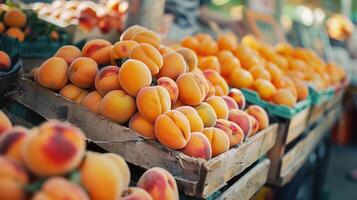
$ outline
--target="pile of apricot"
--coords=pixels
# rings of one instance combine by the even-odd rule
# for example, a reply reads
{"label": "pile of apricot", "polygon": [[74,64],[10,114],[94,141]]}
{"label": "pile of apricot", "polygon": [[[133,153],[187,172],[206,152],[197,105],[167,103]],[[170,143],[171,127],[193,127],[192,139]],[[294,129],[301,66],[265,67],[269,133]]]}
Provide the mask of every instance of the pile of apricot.
{"label": "pile of apricot", "polygon": [[3,51],[0,51],[0,72],[3,71],[8,71],[11,67],[12,66],[11,63],[11,59],[7,53]]}
{"label": "pile of apricot", "polygon": [[46,199],[59,200],[63,199],[84,200],[101,200],[105,199],[110,200],[125,199],[155,200],[159,199],[178,200],[178,192],[175,180],[171,174],[164,169],[157,167],[147,170],[139,180],[136,187],[129,187],[130,177],[129,167],[121,156],[111,153],[107,153],[101,154],[96,152],[86,151],[85,135],[81,130],[68,123],[56,121],[52,121],[46,122],[41,125],[30,130],[19,126],[12,127],[11,123],[4,113],[0,112],[0,199],[13,200],[23,200],[27,199],[40,200]]}
{"label": "pile of apricot", "polygon": [[52,90],[57,91],[65,98],[80,104],[89,110],[120,124],[125,125],[133,129],[143,137],[159,141],[163,145],[170,148],[179,150],[190,156],[207,159],[218,155],[241,143],[245,138],[253,135],[259,130],[266,128],[269,124],[269,118],[264,109],[260,108],[245,112],[245,98],[239,89],[229,89],[227,82],[216,70],[210,68],[202,69],[197,67],[200,62],[194,51],[183,47],[174,49],[162,44],[158,34],[141,26],[131,26],[121,36],[119,41],[113,45],[105,40],[97,39],[87,42],[81,50],[73,46],[65,46],[59,49],[55,55],[44,62],[40,67],[33,70],[34,79],[43,86]]}
{"label": "pile of apricot", "polygon": [[226,33],[219,35],[215,41],[210,35],[204,33],[200,33],[193,36],[188,36],[181,41],[181,45],[194,51],[198,57],[198,67],[203,70],[209,69],[221,74],[221,75],[228,83],[228,85],[234,88],[244,88],[254,90],[258,93],[261,99],[278,104],[292,107],[299,101],[305,100],[309,94],[308,85],[312,85],[315,89],[320,90],[339,84],[346,76],[344,69],[331,63],[326,63],[312,50],[300,48],[295,48],[286,43],[279,43],[274,47],[263,42],[251,35],[247,35],[239,42],[235,35],[231,33]]}

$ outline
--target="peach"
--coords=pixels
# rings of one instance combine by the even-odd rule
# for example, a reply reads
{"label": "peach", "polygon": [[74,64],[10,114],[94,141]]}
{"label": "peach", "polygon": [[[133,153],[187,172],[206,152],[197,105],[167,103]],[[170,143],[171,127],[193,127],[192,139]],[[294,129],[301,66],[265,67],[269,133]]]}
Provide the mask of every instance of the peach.
{"label": "peach", "polygon": [[209,104],[205,102],[202,102],[202,103],[194,107],[195,109],[198,113],[204,125],[204,127],[213,127],[215,124],[217,120],[217,116],[213,107]]}
{"label": "peach", "polygon": [[183,47],[175,51],[184,57],[185,63],[186,61],[187,68],[186,72],[187,72],[194,70],[197,66],[198,64],[198,60],[196,55],[195,52],[190,49]]}
{"label": "peach", "polygon": [[221,34],[218,36],[217,41],[219,48],[222,49],[232,51],[236,49],[237,47],[238,40],[236,36],[231,32],[226,32],[228,33]]}
{"label": "peach", "polygon": [[227,105],[229,110],[234,109],[239,109],[238,105],[235,100],[231,97],[227,96],[221,96],[221,98],[225,101]]}
{"label": "peach", "polygon": [[148,67],[142,62],[137,60],[132,59],[126,60],[120,68],[119,73],[119,80],[118,80],[122,88],[123,89],[129,94],[134,97],[136,97],[137,93],[143,88],[150,85],[152,81],[152,78],[151,73]]}
{"label": "peach", "polygon": [[229,150],[230,145],[230,141],[229,138],[225,132],[220,129],[214,127],[210,127],[204,129],[203,133],[208,139],[211,145],[212,151],[212,157],[215,157]]}
{"label": "peach", "polygon": [[186,72],[187,66],[186,62],[184,58],[181,54],[174,52],[170,52],[172,53],[168,53],[163,56],[163,63],[162,67],[157,75],[159,77],[168,77],[174,80],[178,79],[177,78],[177,77]]}
{"label": "peach", "polygon": [[135,113],[136,112],[135,99],[122,90],[113,90],[105,95],[102,100],[100,106],[100,112],[103,116],[116,122],[122,124],[128,121]]}
{"label": "peach", "polygon": [[24,12],[19,9],[15,8],[11,8],[4,14],[3,19],[4,22],[6,26],[11,27],[15,27],[20,28],[24,27],[27,21],[27,18]]}
{"label": "peach", "polygon": [[75,85],[82,88],[89,88],[93,86],[95,81],[96,76],[98,72],[98,66],[96,62],[92,59],[87,57],[80,57],[73,60],[73,61],[69,67],[68,72],[69,80]]}
{"label": "peach", "polygon": [[147,191],[151,196],[153,200],[179,200],[179,196],[176,182],[173,176],[166,170],[157,166],[146,171],[141,177],[138,182],[137,186]]}
{"label": "peach", "polygon": [[179,93],[179,90],[177,85],[175,81],[167,77],[162,77],[158,79],[157,82],[158,85],[164,87],[168,92],[169,93],[172,105],[173,105],[177,102]]}
{"label": "peach", "polygon": [[181,151],[185,154],[192,157],[206,159],[204,160],[209,160],[212,156],[212,150],[211,145],[208,139],[203,133],[199,132],[192,132],[191,135],[191,137],[188,143],[187,144]]}
{"label": "peach", "polygon": [[0,110],[0,135],[1,135],[7,130],[12,128],[12,124],[8,117]]}
{"label": "peach", "polygon": [[296,105],[297,99],[295,95],[288,89],[286,88],[282,88],[277,90],[273,97],[273,102],[276,104],[281,105],[285,105],[290,107],[294,107],[295,103]]}
{"label": "peach", "polygon": [[276,92],[276,89],[274,85],[269,81],[265,79],[259,78],[255,80],[253,85],[256,90],[261,98],[265,100],[269,100],[273,97]]}
{"label": "peach", "polygon": [[194,51],[195,52],[199,51],[198,50],[198,46],[200,45],[198,40],[194,37],[192,36],[188,36],[186,37],[181,41],[181,45],[184,47],[188,48]]}
{"label": "peach", "polygon": [[236,101],[237,104],[239,109],[243,110],[245,108],[246,102],[245,97],[241,91],[241,90],[234,88],[229,91],[228,96],[232,98]]}
{"label": "peach", "polygon": [[122,196],[121,200],[153,200],[149,193],[144,190],[144,189],[137,187],[130,187],[127,192],[127,193]]}
{"label": "peach", "polygon": [[20,163],[16,161],[11,158],[4,156],[0,156],[0,199],[9,200],[23,200],[27,199],[24,191],[23,188],[29,182],[29,178],[26,172],[26,171]]}
{"label": "peach", "polygon": [[238,68],[234,70],[233,71],[230,75],[228,79],[228,82],[231,87],[238,88],[249,88],[253,83],[253,78],[251,74],[246,70],[244,69]]}
{"label": "peach", "polygon": [[159,116],[157,118],[155,121],[155,131],[156,137],[160,142],[163,145],[173,149],[180,149],[186,146],[188,142],[190,139],[190,125],[188,120],[185,115],[178,111],[174,110],[170,110]]}
{"label": "peach", "polygon": [[138,45],[137,45],[131,49],[129,58],[135,59],[141,61],[146,64],[149,68],[151,72],[152,75],[158,74],[163,65],[163,58],[160,53],[159,51],[149,44],[143,43]]}
{"label": "peach", "polygon": [[81,177],[80,183],[86,190],[89,193],[90,199],[94,200],[111,199],[115,200],[120,198],[125,187],[125,184],[121,172],[118,167],[115,161],[108,157],[94,152],[87,152],[84,160],[81,166],[80,171]]}
{"label": "peach", "polygon": [[227,120],[225,119],[218,119],[216,124],[215,127],[219,129],[220,129],[226,133],[229,139],[230,143],[230,147],[232,147],[242,142],[243,142],[244,136],[243,130],[235,123]]}
{"label": "peach", "polygon": [[229,109],[226,103],[221,97],[217,96],[211,96],[205,100],[205,102],[211,105],[215,112],[218,119],[228,119],[229,111]]}
{"label": "peach", "polygon": [[189,73],[185,73],[178,77],[176,81],[177,84],[179,89],[179,99],[185,104],[193,106],[200,104],[205,98],[206,96],[205,85],[203,84],[207,81],[203,77],[197,74],[190,72]]}
{"label": "peach", "polygon": [[59,91],[61,92],[59,92],[61,96],[72,101],[75,101],[80,98],[81,94],[85,91],[84,90],[72,84],[68,84]]}
{"label": "peach", "polygon": [[126,58],[129,58],[130,52],[132,48],[139,44],[138,42],[131,40],[124,40],[126,41],[122,41],[116,42],[113,46],[113,48],[111,52],[111,63],[112,65],[116,65],[118,60]]}
{"label": "peach", "polygon": [[3,133],[0,137],[0,154],[10,157],[20,162],[21,162],[22,158],[21,157],[21,148],[24,142],[26,137],[29,135],[30,131],[27,129],[20,127],[15,127],[10,129],[9,129]]}
{"label": "peach", "polygon": [[116,154],[112,153],[106,153],[102,155],[112,160],[115,163],[117,168],[119,169],[124,186],[124,189],[126,189],[129,187],[130,179],[130,171],[128,166],[125,160],[120,156]]}
{"label": "peach", "polygon": [[137,97],[136,101],[137,107],[141,115],[146,119],[151,122],[154,122],[158,116],[162,114],[171,109],[171,101],[170,96],[166,89],[164,87],[160,86],[149,86],[140,90],[137,96]]}
{"label": "peach", "polygon": [[258,121],[259,127],[259,131],[264,129],[268,127],[269,125],[269,118],[267,112],[261,107],[257,105],[252,105],[247,108],[247,113],[252,116]]}
{"label": "peach", "polygon": [[109,64],[111,59],[111,52],[113,47],[110,42],[107,41],[103,39],[94,39],[89,41],[83,46],[82,51],[82,56],[91,58],[95,61],[96,61],[98,65],[107,64]]}
{"label": "peach", "polygon": [[65,60],[61,58],[57,57],[52,57],[45,61],[40,67],[38,74],[38,82],[44,87],[48,88],[52,90],[59,90],[63,88],[66,84],[68,81],[68,77],[67,73],[68,69],[68,66]]}
{"label": "peach", "polygon": [[248,114],[243,111],[236,109],[229,111],[229,116],[228,120],[233,122],[237,124],[243,131],[244,135],[246,138],[251,131],[252,127]]}
{"label": "peach", "polygon": [[144,43],[149,44],[158,49],[160,48],[161,40],[160,36],[155,32],[150,30],[142,30],[138,32],[131,37],[131,40],[133,40],[139,43]]}
{"label": "peach", "polygon": [[143,30],[147,30],[146,28],[138,25],[133,25],[128,28],[122,33],[120,37],[120,41],[129,40],[131,40],[134,35],[139,32]]}
{"label": "peach", "polygon": [[76,46],[70,45],[66,45],[64,46],[63,46],[59,49],[57,51],[54,56],[55,57],[59,57],[64,59],[67,63],[69,66],[72,62],[72,61],[79,57],[81,57],[82,53],[80,49],[79,50]]}
{"label": "peach", "polygon": [[109,92],[113,90],[117,90],[121,89],[118,76],[120,68],[116,66],[106,66],[100,70],[95,79],[95,87],[99,93],[103,96]]}
{"label": "peach", "polygon": [[6,70],[10,69],[11,65],[11,60],[7,53],[3,51],[0,51],[0,70]]}
{"label": "peach", "polygon": [[213,70],[207,69],[208,70],[204,70],[203,72],[207,80],[211,82],[213,85],[215,89],[215,93],[218,97],[219,96],[227,95],[228,93],[229,88],[227,83],[223,77],[217,72]]}
{"label": "peach", "polygon": [[95,91],[91,92],[84,97],[80,104],[89,110],[90,111],[99,114],[100,110],[100,105],[103,97],[100,95],[98,91]]}
{"label": "peach", "polygon": [[217,54],[220,65],[221,71],[221,75],[224,77],[229,77],[230,74],[236,69],[241,67],[240,61],[229,51],[225,50],[223,50],[218,55]]}
{"label": "peach", "polygon": [[36,192],[33,197],[32,199],[35,200],[53,199],[54,200],[67,199],[72,200],[88,200],[90,199],[87,193],[78,185],[62,177],[53,177],[49,179],[42,185],[42,190]]}
{"label": "peach", "polygon": [[78,167],[83,158],[86,146],[84,133],[81,130],[65,122],[54,121],[50,121],[40,125],[34,134],[29,135],[25,140],[21,150],[22,159],[29,170],[36,175],[42,177],[59,175],[63,175]]}
{"label": "peach", "polygon": [[129,128],[133,129],[134,130],[142,136],[146,138],[152,139],[156,139],[155,132],[154,123],[151,122],[145,119],[140,113],[135,113],[137,114],[133,115],[129,122]]}
{"label": "peach", "polygon": [[188,106],[181,106],[175,109],[176,110],[180,112],[185,115],[189,122],[190,126],[190,130],[193,132],[202,132],[204,127],[203,122],[200,116],[196,110],[192,107]]}
{"label": "peach", "polygon": [[258,132],[259,128],[259,124],[256,118],[251,115],[247,114],[249,115],[250,122],[251,120],[252,127],[251,131],[248,136],[250,137],[254,135]]}
{"label": "peach", "polygon": [[83,91],[75,101],[77,104],[81,104],[81,103],[83,100],[89,93],[87,90],[83,90]]}
{"label": "peach", "polygon": [[202,70],[210,69],[218,72],[219,73],[221,72],[221,68],[220,65],[218,58],[215,56],[208,56],[206,57],[199,57],[198,60],[198,67]]}

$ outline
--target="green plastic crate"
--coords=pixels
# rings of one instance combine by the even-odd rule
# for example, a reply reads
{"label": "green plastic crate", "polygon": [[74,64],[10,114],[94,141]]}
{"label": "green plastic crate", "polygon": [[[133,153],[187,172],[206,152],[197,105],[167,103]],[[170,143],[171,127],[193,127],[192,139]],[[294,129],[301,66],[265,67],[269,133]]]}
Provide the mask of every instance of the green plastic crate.
{"label": "green plastic crate", "polygon": [[270,115],[279,117],[287,119],[290,119],[295,115],[301,111],[307,108],[311,105],[311,101],[309,96],[307,100],[306,100],[298,102],[293,108],[287,106],[281,105],[277,105],[261,99],[258,94],[254,91],[249,89],[241,89],[241,90],[245,97],[247,102],[258,105],[262,107],[267,110]]}
{"label": "green plastic crate", "polygon": [[314,105],[319,105],[326,102],[330,100],[334,97],[335,92],[335,88],[331,87],[324,90],[318,91],[313,87],[311,86],[309,86],[309,94],[311,97],[311,103]]}

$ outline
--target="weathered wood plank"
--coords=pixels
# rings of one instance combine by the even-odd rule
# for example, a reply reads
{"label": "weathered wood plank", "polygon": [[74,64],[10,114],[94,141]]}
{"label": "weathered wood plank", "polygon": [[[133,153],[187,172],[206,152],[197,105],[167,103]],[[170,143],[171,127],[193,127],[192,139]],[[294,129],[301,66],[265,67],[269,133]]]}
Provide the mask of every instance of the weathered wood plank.
{"label": "weathered wood plank", "polygon": [[216,199],[218,200],[247,200],[251,198],[265,183],[267,179],[270,163],[269,159],[265,159],[265,160],[254,167],[246,174],[242,177],[227,190],[221,195]]}
{"label": "weathered wood plank", "polygon": [[280,176],[282,176],[282,177],[286,174],[290,167],[291,166],[302,156],[304,155],[304,148],[305,140],[302,140],[296,144],[290,151],[285,154],[281,160],[281,165]]}
{"label": "weathered wood plank", "polygon": [[288,144],[304,132],[304,131],[307,126],[307,121],[310,110],[310,108],[308,108],[300,112],[295,116],[291,119],[287,135],[286,143],[284,144]]}
{"label": "weathered wood plank", "polygon": [[308,126],[312,126],[311,125],[316,123],[317,121],[323,117],[326,107],[328,102],[324,102],[319,105],[313,105],[311,108],[311,109],[308,119]]}

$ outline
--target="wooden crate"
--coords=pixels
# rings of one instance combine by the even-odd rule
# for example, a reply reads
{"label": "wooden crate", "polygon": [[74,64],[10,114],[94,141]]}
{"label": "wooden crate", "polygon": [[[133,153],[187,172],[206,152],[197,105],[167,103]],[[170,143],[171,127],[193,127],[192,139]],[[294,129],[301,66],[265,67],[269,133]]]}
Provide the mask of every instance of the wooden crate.
{"label": "wooden crate", "polygon": [[57,119],[69,121],[82,129],[86,134],[87,138],[95,142],[109,152],[118,153],[127,161],[135,165],[148,169],[152,167],[159,166],[164,168],[171,172],[176,178],[179,188],[187,195],[201,198],[205,198],[224,186],[231,178],[235,177],[260,158],[275,144],[278,128],[277,124],[272,124],[266,129],[249,138],[243,143],[231,149],[227,152],[207,161],[189,157],[178,151],[166,148],[157,142],[139,137],[137,133],[130,129],[122,126],[107,119],[91,112],[73,102],[66,100],[52,91],[46,89],[31,80],[21,77],[19,83],[22,92],[13,96],[14,99],[37,113],[47,119]]}
{"label": "wooden crate", "polygon": [[329,101],[322,103],[318,105],[312,105],[311,108],[308,119],[308,126],[312,126],[314,124],[323,117],[326,109],[326,107]]}

